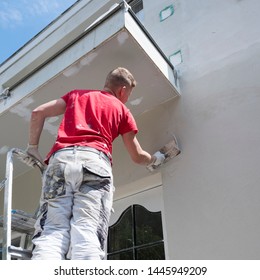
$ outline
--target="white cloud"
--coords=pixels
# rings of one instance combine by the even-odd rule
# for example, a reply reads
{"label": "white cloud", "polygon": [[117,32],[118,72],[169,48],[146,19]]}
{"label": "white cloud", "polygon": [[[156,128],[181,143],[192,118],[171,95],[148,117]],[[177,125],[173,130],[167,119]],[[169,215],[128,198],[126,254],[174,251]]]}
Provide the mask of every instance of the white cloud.
{"label": "white cloud", "polygon": [[18,9],[14,8],[7,4],[2,6],[6,6],[0,10],[0,26],[4,28],[11,27],[21,23],[23,19],[23,15],[22,14]]}
{"label": "white cloud", "polygon": [[58,3],[57,1],[46,0],[42,0],[34,1],[26,0],[28,1],[25,1],[27,5],[27,9],[30,14],[34,16],[40,16],[46,14],[51,13],[57,9],[61,6],[62,6],[62,3]]}
{"label": "white cloud", "polygon": [[52,15],[57,15],[57,12],[61,12],[76,1],[70,0],[23,0],[19,1],[0,1],[0,27],[7,28],[14,27],[23,23],[27,20],[34,18],[46,16],[44,17],[52,17]]}

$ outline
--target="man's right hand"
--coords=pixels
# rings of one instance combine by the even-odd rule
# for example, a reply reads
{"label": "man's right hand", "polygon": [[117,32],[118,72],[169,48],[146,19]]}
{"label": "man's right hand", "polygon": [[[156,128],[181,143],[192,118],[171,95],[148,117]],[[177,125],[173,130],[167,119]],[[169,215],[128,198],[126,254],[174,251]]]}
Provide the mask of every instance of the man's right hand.
{"label": "man's right hand", "polygon": [[179,149],[177,140],[175,136],[173,134],[173,140],[169,142],[169,143],[165,145],[158,151],[152,156],[152,161],[148,166],[147,164],[147,168],[149,171],[153,171],[171,159],[175,157],[181,153],[181,150]]}
{"label": "man's right hand", "polygon": [[43,160],[43,159],[38,150],[38,146],[36,145],[28,145],[28,146],[25,152],[30,156],[26,158],[25,157],[24,161],[27,165],[31,166],[35,166],[35,159],[39,161],[44,168],[45,164]]}
{"label": "man's right hand", "polygon": [[147,164],[147,168],[149,171],[153,171],[163,164],[165,160],[165,155],[159,151],[158,151],[152,155],[152,161],[148,166]]}

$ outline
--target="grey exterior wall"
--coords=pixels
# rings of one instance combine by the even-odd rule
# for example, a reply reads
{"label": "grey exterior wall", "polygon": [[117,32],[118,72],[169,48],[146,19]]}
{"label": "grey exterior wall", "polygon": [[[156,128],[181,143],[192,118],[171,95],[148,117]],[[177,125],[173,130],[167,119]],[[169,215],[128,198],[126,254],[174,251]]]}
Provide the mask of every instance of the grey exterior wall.
{"label": "grey exterior wall", "polygon": [[[260,192],[259,158],[260,128],[260,82],[259,78],[260,66],[260,36],[258,11],[260,7],[259,1],[204,1],[153,1],[153,5],[148,0],[144,1],[145,26],[168,56],[181,49],[183,62],[176,66],[179,72],[182,97],[159,107],[145,116],[139,123],[140,129],[151,135],[151,139],[167,140],[170,132],[176,133],[183,151],[180,157],[162,169],[163,192],[169,255],[170,259],[260,259],[260,206],[259,202]],[[175,10],[174,14],[161,23],[158,19],[158,13],[167,6],[173,4]]]}

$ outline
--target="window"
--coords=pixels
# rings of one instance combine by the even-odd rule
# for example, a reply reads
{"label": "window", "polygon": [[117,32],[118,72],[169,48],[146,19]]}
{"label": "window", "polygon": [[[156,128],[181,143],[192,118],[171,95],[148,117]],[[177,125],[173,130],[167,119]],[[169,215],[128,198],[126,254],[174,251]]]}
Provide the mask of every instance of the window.
{"label": "window", "polygon": [[151,212],[149,211],[141,205],[132,205],[124,211],[116,223],[109,228],[108,241],[107,259],[112,260],[161,260],[165,259],[164,243],[163,236],[161,212]]}

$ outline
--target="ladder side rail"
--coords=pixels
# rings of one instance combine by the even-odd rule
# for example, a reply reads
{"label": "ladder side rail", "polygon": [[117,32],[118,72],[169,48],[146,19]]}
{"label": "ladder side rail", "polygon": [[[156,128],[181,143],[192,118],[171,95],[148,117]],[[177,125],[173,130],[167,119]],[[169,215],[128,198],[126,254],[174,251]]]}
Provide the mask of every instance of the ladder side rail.
{"label": "ladder side rail", "polygon": [[4,200],[4,218],[3,223],[4,221],[3,234],[3,246],[2,259],[5,260],[9,260],[11,259],[11,255],[9,251],[9,247],[11,246],[11,233],[12,213],[11,215],[12,207],[12,198],[13,176],[13,153],[15,149],[11,149],[7,154],[6,165],[6,179],[5,183]]}

